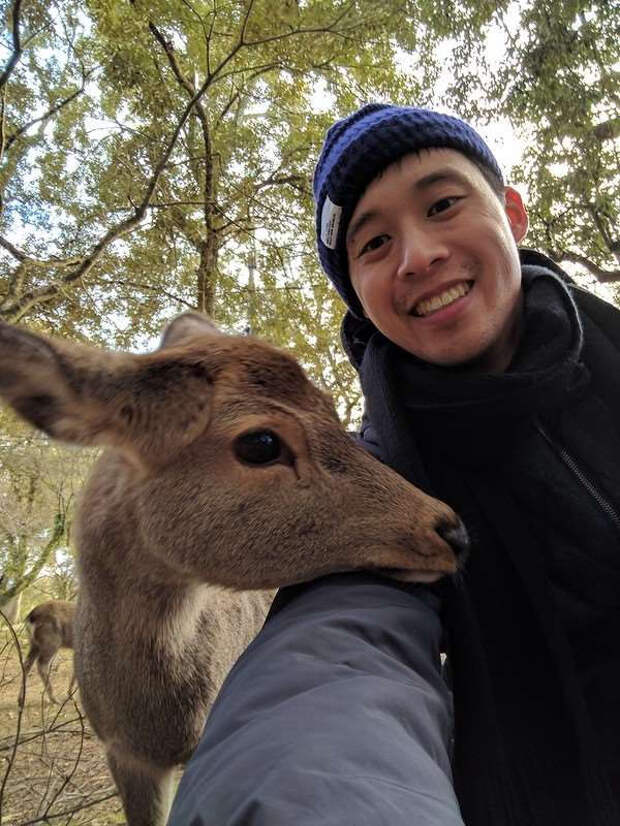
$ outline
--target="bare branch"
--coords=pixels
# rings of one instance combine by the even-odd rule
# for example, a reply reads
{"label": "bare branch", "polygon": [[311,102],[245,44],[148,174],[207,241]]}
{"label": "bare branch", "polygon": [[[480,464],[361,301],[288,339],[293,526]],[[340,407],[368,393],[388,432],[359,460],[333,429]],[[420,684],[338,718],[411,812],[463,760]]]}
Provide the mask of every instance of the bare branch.
{"label": "bare branch", "polygon": [[[65,730],[71,731],[70,727],[76,722],[79,722],[79,718],[73,718],[61,722],[57,724],[55,723],[44,730],[38,729],[26,731],[23,736],[19,741],[18,746],[34,741],[43,737],[48,734],[61,732]],[[0,753],[9,750],[10,745],[4,745],[3,741],[0,741]]]}
{"label": "bare branch", "polygon": [[210,83],[211,82],[220,76],[222,70],[235,56],[243,46],[248,45],[244,41],[244,37],[247,25],[253,4],[253,0],[250,0],[244,19],[241,32],[237,43],[228,54],[227,56],[222,59],[214,71],[208,73],[207,77]]}
{"label": "bare branch", "polygon": [[216,127],[219,126],[230,109],[231,109],[235,102],[239,101],[240,97],[240,91],[237,89],[233,95],[229,99],[227,103],[224,108],[218,116],[216,122]]}
{"label": "bare branch", "polygon": [[[326,26],[299,28],[262,38],[255,41],[248,41],[242,40],[242,45],[249,47],[255,46],[286,39],[292,36],[307,34],[313,34],[330,33],[347,40],[347,35],[344,31],[340,31],[336,28],[349,12],[352,4],[348,4],[332,22]],[[361,24],[349,27],[351,31],[357,29]]]}
{"label": "bare branch", "polygon": [[285,68],[284,64],[280,61],[270,61],[270,62],[253,66],[247,66],[236,69],[232,69],[226,72],[222,73],[218,76],[218,81],[238,75],[248,74],[247,73],[252,71],[252,75],[247,79],[250,81],[258,77],[268,71],[279,68]]}
{"label": "bare branch", "polygon": [[185,5],[197,19],[201,25],[202,29],[206,34],[206,28],[204,20],[194,6],[187,0],[182,0],[183,5]]}
{"label": "bare branch", "polygon": [[[4,793],[9,776],[14,765],[17,750],[19,742],[23,709],[18,707],[15,735],[11,752],[7,759],[6,769],[0,785],[0,826],[2,822],[2,804]],[[15,646],[18,656],[21,671],[22,681],[22,691],[25,692],[25,683],[26,677],[25,673],[22,653],[18,638],[12,625],[0,609],[0,617],[6,624]]]}
{"label": "bare branch", "polygon": [[607,248],[612,252],[614,251],[614,243],[612,239],[597,207],[593,204],[588,204],[588,209],[597,228]]}
{"label": "bare branch", "polygon": [[47,31],[51,28],[51,24],[47,23],[34,31],[22,42],[22,53],[28,45],[42,33],[42,32]]}
{"label": "bare branch", "polygon": [[118,792],[115,790],[107,794],[98,798],[80,804],[74,807],[52,814],[47,814],[21,823],[20,826],[30,826],[37,823],[48,823],[52,820],[70,815],[86,809],[110,799],[118,797]]}
{"label": "bare branch", "polygon": [[[85,721],[83,715],[74,699],[71,700],[80,722],[81,734],[78,748],[73,765],[69,773],[65,775],[62,782],[51,797],[47,805],[43,814],[43,818],[49,818],[55,816],[50,814],[50,809],[63,792],[65,788],[71,781],[78,767],[82,754],[85,738]],[[63,703],[56,716],[57,718],[64,704]]]}
{"label": "bare branch", "polygon": [[332,34],[343,39],[350,39],[346,33],[333,28],[334,24],[328,26],[324,26],[301,28],[294,29],[290,31],[266,37],[243,44],[248,47],[258,46],[287,39],[295,36],[307,34]]}
{"label": "bare branch", "polygon": [[[204,207],[204,200],[177,200],[179,201],[159,202],[153,202],[149,204],[149,209],[164,209],[177,206],[197,206]],[[123,210],[115,210],[119,212]]]}

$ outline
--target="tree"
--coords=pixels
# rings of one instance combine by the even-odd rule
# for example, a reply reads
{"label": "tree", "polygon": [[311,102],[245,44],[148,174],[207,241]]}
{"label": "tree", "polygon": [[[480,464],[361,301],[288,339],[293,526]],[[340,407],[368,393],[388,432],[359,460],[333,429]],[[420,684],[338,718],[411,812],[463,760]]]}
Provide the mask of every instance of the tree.
{"label": "tree", "polygon": [[[417,94],[419,87],[396,66],[397,50],[414,46],[417,5],[411,2],[383,3],[376,0],[317,0],[301,3],[290,0],[164,0],[91,0],[85,5],[63,0],[49,6],[40,0],[14,1],[8,10],[9,42],[2,88],[6,126],[2,138],[0,246],[0,319],[29,322],[74,337],[88,337],[121,346],[142,346],[158,334],[164,318],[189,307],[204,309],[231,329],[244,330],[248,307],[248,259],[256,261],[254,294],[261,293],[260,308],[284,307],[304,318],[269,315],[268,335],[275,343],[296,345],[316,379],[325,378],[346,411],[356,405],[352,371],[333,352],[341,306],[333,291],[319,288],[314,252],[311,187],[312,167],[325,130],[337,112],[346,112],[367,98]],[[317,333],[314,319],[329,319],[330,330]],[[317,342],[326,345],[325,359],[316,350]],[[260,318],[256,333],[268,329]]]}
{"label": "tree", "polygon": [[76,490],[81,486],[90,457],[55,444],[34,434],[12,419],[5,420],[0,446],[0,569],[2,576],[0,583],[0,609],[6,607],[39,577],[45,566],[54,563],[56,553],[63,551],[64,557],[71,557],[71,526]]}
{"label": "tree", "polygon": [[[529,191],[531,226],[529,240],[560,263],[572,262],[601,282],[620,282],[620,239],[617,232],[620,214],[620,105],[618,61],[620,53],[620,6],[605,0],[553,0],[544,3],[522,2],[499,6],[489,21],[453,33],[459,44],[454,51],[454,80],[447,97],[451,104],[472,117],[491,121],[505,115],[527,140],[523,160],[512,169],[512,179],[526,183]],[[500,60],[493,62],[482,47],[486,38],[504,36]],[[478,2],[465,4],[472,8],[482,5]]]}
{"label": "tree", "polygon": [[519,50],[523,74],[519,81],[513,83],[506,99],[506,109],[516,123],[532,122],[538,125],[519,172],[520,177],[529,180],[534,202],[532,213],[534,239],[556,260],[579,264],[602,282],[620,281],[620,237],[618,231],[620,212],[620,104],[618,62],[620,51],[620,9],[611,2],[575,3],[530,8],[523,19],[527,36]]}
{"label": "tree", "polygon": [[[5,294],[0,313],[11,322],[38,314],[59,321],[50,308],[79,309],[82,320],[94,321],[111,309],[137,315],[136,292],[156,314],[164,292],[169,302],[214,311],[219,254],[226,247],[243,260],[248,239],[262,226],[273,244],[298,233],[300,199],[307,218],[311,164],[327,118],[312,114],[311,99],[323,82],[341,105],[362,94],[390,93],[403,81],[392,60],[406,4],[355,2],[276,3],[259,0],[213,2],[115,2],[91,0],[85,11],[66,1],[48,9],[15,1],[11,9],[12,47],[4,75],[8,135],[4,143],[4,230],[12,230],[18,216],[34,230],[22,247],[5,237],[0,241],[5,251]],[[23,115],[40,91],[48,92],[45,116]],[[64,59],[41,60],[42,51],[65,49]],[[27,178],[34,159],[41,173],[34,180]],[[39,237],[47,222],[49,253]],[[88,288],[96,311],[78,294]],[[99,141],[93,139],[92,129],[101,129]],[[63,98],[60,87],[72,85]]]}

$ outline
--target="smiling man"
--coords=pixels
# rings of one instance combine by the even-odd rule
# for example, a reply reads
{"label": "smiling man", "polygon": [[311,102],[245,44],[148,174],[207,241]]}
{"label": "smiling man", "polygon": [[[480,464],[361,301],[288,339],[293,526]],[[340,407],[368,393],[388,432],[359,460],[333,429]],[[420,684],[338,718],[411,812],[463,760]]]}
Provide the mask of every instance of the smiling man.
{"label": "smiling man", "polygon": [[518,247],[527,232],[527,214],[518,191],[505,185],[495,157],[475,130],[456,118],[423,109],[371,103],[330,128],[315,172],[318,248],[322,266],[348,306],[342,329],[343,344],[360,377],[366,405],[360,443],[411,481],[449,503],[463,516],[473,541],[462,582],[446,584],[443,594],[443,618],[456,709],[454,775],[466,826],[517,824],[612,824],[620,819],[620,555],[620,313],[577,287],[548,257]]}
{"label": "smiling man", "polygon": [[[265,628],[231,673],[209,718],[203,740],[184,777],[170,823],[177,826],[469,826],[617,826],[620,821],[620,312],[579,288],[545,255],[518,247],[527,231],[527,214],[517,190],[505,185],[497,162],[479,134],[459,119],[421,109],[372,103],[330,128],[314,176],[320,263],[346,303],[342,342],[360,377],[366,407],[359,443],[410,481],[448,503],[464,518],[472,548],[460,576],[430,587],[396,583],[372,574],[344,574],[281,590]],[[447,657],[454,711],[439,656],[442,635]]]}
{"label": "smiling man", "polygon": [[378,330],[402,348],[428,362],[440,365],[471,363],[490,372],[507,368],[518,339],[521,310],[521,268],[515,244],[524,237],[528,221],[519,193],[508,186],[498,197],[476,165],[453,149],[435,149],[403,157],[372,182],[357,203],[345,238],[350,280],[366,314]]}

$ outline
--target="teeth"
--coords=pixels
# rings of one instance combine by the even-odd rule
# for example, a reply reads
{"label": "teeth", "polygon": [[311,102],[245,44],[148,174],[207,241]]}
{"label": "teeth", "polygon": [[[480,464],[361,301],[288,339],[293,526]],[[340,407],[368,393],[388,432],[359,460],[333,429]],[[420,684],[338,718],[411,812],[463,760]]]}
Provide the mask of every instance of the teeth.
{"label": "teeth", "polygon": [[437,310],[446,306],[461,297],[467,294],[471,288],[471,284],[467,282],[462,282],[459,284],[455,285],[442,293],[420,302],[414,307],[414,314],[421,316],[425,316]]}

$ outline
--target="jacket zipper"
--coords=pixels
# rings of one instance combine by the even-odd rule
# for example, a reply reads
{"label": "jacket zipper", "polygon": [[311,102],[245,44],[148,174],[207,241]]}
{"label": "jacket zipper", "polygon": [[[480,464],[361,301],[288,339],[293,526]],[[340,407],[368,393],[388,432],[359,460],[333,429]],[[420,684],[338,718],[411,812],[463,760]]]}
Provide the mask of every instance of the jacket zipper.
{"label": "jacket zipper", "polygon": [[610,502],[605,498],[594,484],[582,470],[573,456],[562,446],[558,444],[552,439],[537,421],[536,428],[539,433],[557,454],[564,463],[571,471],[575,477],[586,490],[602,511],[610,520],[613,524],[620,534],[620,517]]}

